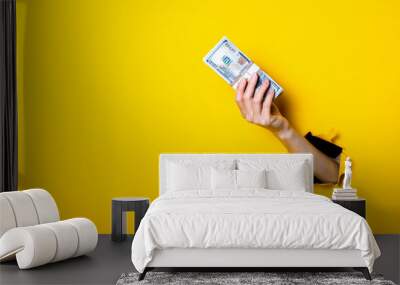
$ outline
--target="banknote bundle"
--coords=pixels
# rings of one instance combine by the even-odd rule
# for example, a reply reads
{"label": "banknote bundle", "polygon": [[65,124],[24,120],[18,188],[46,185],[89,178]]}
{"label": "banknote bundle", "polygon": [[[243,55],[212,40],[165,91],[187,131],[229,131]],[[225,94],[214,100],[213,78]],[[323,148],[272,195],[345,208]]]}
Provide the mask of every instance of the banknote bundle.
{"label": "banknote bundle", "polygon": [[275,82],[269,75],[262,70],[234,45],[230,40],[225,37],[223,37],[217,44],[203,59],[205,63],[209,66],[236,90],[240,81],[242,78],[249,79],[253,74],[257,72],[259,79],[256,88],[258,88],[267,78],[270,82],[270,88],[273,88],[275,92],[275,97],[279,96],[283,91],[282,87]]}

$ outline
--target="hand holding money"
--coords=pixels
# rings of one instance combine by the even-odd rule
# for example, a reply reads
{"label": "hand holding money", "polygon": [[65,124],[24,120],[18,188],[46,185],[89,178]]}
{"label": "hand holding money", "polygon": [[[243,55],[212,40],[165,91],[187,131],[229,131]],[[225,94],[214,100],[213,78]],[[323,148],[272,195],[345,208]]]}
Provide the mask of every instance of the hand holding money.
{"label": "hand holding money", "polygon": [[203,59],[206,64],[210,67],[237,91],[237,103],[244,118],[250,122],[254,123],[269,129],[280,137],[285,136],[287,130],[289,130],[289,123],[281,114],[272,100],[283,92],[283,88],[272,79],[267,73],[262,70],[253,62],[228,39],[224,36],[217,44]]}
{"label": "hand holding money", "polygon": [[266,128],[273,132],[282,139],[287,136],[291,129],[288,121],[280,112],[277,106],[273,102],[275,95],[275,91],[273,88],[269,88],[271,84],[269,80],[264,80],[262,84],[257,88],[258,77],[257,73],[254,73],[249,80],[242,78],[238,84],[236,96],[236,102],[243,117],[248,121]]}
{"label": "hand holding money", "polygon": [[253,62],[228,39],[224,36],[217,44],[203,59],[205,63],[219,75],[230,85],[236,90],[237,90],[239,82],[243,79],[249,79],[253,74],[257,74],[256,88],[260,88],[263,82],[269,81],[269,88],[275,90],[275,97],[279,96],[283,92],[283,88],[274,81],[267,73],[262,70]]}

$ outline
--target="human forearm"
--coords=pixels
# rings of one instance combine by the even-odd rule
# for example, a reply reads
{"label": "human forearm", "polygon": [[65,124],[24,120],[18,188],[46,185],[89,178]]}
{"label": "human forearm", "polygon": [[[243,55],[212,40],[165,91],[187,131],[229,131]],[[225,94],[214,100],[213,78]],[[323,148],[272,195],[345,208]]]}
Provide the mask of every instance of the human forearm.
{"label": "human forearm", "polygon": [[339,165],[335,160],[327,156],[320,151],[316,148],[302,136],[293,128],[289,124],[283,129],[274,133],[277,137],[285,146],[289,152],[294,153],[309,153],[313,154],[314,160],[314,173],[317,178],[324,182],[329,183],[336,183],[338,178]]}

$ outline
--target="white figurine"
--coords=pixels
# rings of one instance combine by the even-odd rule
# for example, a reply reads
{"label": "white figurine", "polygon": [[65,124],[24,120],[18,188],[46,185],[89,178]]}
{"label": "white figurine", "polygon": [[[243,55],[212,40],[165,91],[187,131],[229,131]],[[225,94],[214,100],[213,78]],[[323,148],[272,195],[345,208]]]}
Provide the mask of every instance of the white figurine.
{"label": "white figurine", "polygon": [[351,157],[347,157],[345,163],[345,168],[343,184],[343,189],[352,189],[351,185],[352,175],[352,162],[350,158]]}

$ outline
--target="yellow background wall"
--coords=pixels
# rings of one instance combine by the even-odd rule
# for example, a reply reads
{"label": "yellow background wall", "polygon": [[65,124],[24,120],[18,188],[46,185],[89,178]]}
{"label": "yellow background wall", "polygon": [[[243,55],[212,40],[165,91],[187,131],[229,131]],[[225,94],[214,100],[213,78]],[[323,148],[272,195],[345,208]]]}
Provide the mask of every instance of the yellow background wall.
{"label": "yellow background wall", "polygon": [[[400,1],[309,1],[215,1],[74,0],[17,0],[18,32],[18,68],[20,143],[20,188],[41,187],[49,190],[56,197],[63,218],[86,216],[94,220],[101,233],[110,233],[110,200],[116,196],[147,196],[153,199],[157,196],[158,154],[164,152],[286,152],[281,144],[268,131],[244,122],[234,104],[234,92],[227,84],[202,63],[202,57],[223,35],[227,35],[232,41],[276,79],[286,90],[279,100],[287,117],[300,132],[326,133],[334,127],[340,134],[339,142],[354,159],[354,185],[367,200],[368,220],[375,233],[400,233],[400,192],[399,188],[400,136],[399,108],[400,102],[399,78],[400,74]],[[330,196],[330,188],[318,192]]]}

